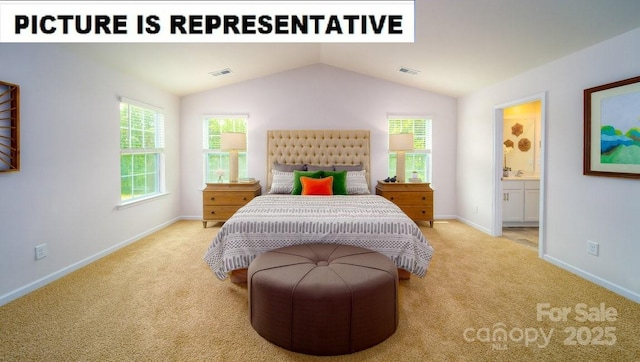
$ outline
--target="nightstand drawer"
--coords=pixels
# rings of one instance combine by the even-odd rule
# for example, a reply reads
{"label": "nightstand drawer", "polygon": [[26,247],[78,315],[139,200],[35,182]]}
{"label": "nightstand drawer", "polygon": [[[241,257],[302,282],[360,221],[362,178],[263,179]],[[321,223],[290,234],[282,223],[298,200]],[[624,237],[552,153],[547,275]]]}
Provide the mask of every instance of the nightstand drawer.
{"label": "nightstand drawer", "polygon": [[238,209],[244,205],[237,206],[203,206],[203,219],[208,220],[226,220],[230,218]]}
{"label": "nightstand drawer", "polygon": [[423,192],[394,192],[390,193],[386,193],[382,196],[399,205],[419,205],[426,204],[430,203],[429,196]]}
{"label": "nightstand drawer", "polygon": [[204,191],[203,194],[203,205],[243,205],[255,197],[255,192],[240,191],[242,192],[218,192]]}
{"label": "nightstand drawer", "polygon": [[399,207],[413,220],[423,220],[428,221],[432,220],[433,216],[433,208],[428,206],[417,207],[415,206],[404,206],[400,205]]}
{"label": "nightstand drawer", "polygon": [[258,180],[251,182],[225,183],[207,183],[202,195],[203,199],[203,226],[206,227],[208,221],[215,222],[226,221],[238,210],[254,198],[261,195],[261,187]]}

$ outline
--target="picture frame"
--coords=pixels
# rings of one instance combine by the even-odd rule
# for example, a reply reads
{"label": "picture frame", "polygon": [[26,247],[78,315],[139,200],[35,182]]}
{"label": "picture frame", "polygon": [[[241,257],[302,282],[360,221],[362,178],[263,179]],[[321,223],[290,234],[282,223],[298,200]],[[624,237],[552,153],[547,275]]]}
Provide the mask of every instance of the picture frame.
{"label": "picture frame", "polygon": [[584,175],[627,178],[640,178],[640,76],[589,88],[584,90],[584,158],[583,156]]}

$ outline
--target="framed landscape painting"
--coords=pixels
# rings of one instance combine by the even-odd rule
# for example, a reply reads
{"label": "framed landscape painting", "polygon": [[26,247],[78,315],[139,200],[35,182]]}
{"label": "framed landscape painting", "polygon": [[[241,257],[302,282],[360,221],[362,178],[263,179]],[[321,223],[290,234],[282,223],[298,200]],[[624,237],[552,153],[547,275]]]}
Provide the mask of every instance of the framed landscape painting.
{"label": "framed landscape painting", "polygon": [[632,178],[640,178],[640,77],[636,77],[591,88],[584,90],[584,175]]}

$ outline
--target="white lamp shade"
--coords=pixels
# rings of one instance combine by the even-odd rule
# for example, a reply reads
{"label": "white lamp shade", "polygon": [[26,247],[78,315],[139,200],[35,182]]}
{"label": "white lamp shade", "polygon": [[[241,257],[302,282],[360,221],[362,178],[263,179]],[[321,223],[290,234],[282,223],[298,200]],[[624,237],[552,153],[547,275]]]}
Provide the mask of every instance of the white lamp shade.
{"label": "white lamp shade", "polygon": [[413,134],[390,134],[389,137],[389,151],[406,151],[413,150],[413,142],[414,142],[413,138]]}
{"label": "white lamp shade", "polygon": [[246,150],[246,133],[221,133],[221,150],[225,150],[229,151],[234,150],[238,151],[242,150]]}

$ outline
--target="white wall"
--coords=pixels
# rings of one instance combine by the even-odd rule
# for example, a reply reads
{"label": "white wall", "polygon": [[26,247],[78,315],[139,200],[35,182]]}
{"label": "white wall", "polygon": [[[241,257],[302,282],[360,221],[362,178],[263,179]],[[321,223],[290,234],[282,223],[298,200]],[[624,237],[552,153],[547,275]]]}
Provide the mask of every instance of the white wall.
{"label": "white wall", "polygon": [[[546,192],[544,214],[546,223],[543,237],[546,243],[545,259],[639,302],[640,300],[640,239],[637,232],[638,217],[640,213],[640,180],[586,176],[582,176],[583,154],[583,89],[640,75],[640,28],[462,98],[458,100],[457,213],[463,220],[489,230],[492,224],[493,138],[494,106],[547,91],[546,174],[544,185]],[[587,239],[600,243],[600,257],[587,254]],[[479,205],[479,213],[473,213],[474,205]]]}
{"label": "white wall", "polygon": [[249,114],[249,137],[248,144],[249,176],[260,180],[264,190],[266,183],[266,131],[278,129],[366,129],[371,131],[371,150],[372,191],[377,180],[386,178],[387,158],[387,113],[433,116],[434,159],[433,166],[434,208],[435,218],[455,216],[455,189],[456,99],[431,93],[328,66],[318,64],[184,97],[181,108],[182,150],[182,215],[200,219],[202,215],[203,164],[202,155],[202,114]]}
{"label": "white wall", "polygon": [[[175,219],[179,214],[179,98],[161,91],[75,55],[59,45],[27,44],[0,44],[0,79],[21,86],[21,171],[13,173],[0,173],[0,305],[18,297],[142,235]],[[166,133],[167,197],[125,209],[116,209],[120,199],[119,132],[118,96],[124,96],[164,108],[166,115]],[[49,255],[40,261],[35,261],[34,246],[47,242]]]}

